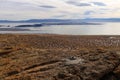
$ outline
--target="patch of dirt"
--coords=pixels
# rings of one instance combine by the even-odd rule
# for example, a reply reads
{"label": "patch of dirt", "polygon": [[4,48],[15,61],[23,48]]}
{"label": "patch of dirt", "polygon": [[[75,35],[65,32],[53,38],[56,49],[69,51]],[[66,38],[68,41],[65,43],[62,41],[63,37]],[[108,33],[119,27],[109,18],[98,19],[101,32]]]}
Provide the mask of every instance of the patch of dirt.
{"label": "patch of dirt", "polygon": [[5,35],[0,35],[0,80],[119,80],[120,78],[120,66],[119,68],[120,60],[120,55],[119,53],[120,45],[119,41],[120,37],[118,36],[114,36],[114,38],[110,38],[110,36],[75,36],[55,35],[17,35],[7,34]]}

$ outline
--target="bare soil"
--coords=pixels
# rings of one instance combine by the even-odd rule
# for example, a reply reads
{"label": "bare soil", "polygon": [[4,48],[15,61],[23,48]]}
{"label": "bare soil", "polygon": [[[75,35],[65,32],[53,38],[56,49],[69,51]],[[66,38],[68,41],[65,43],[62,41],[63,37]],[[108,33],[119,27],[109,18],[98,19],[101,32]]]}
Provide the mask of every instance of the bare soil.
{"label": "bare soil", "polygon": [[120,74],[120,66],[119,68],[120,60],[120,36],[82,36],[62,35],[40,35],[35,34],[37,35],[30,34],[32,35],[22,34],[0,34],[0,80],[120,80],[119,78]]}

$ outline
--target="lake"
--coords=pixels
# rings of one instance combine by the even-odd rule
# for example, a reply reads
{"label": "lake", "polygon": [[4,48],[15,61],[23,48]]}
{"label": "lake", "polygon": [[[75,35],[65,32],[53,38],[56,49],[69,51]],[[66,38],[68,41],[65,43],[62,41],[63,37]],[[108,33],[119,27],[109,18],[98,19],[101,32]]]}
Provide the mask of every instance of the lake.
{"label": "lake", "polygon": [[[24,27],[17,28],[13,26],[27,24],[37,24],[35,23],[0,23],[0,25],[5,25],[2,27],[0,27],[0,32],[1,34],[8,33],[25,33],[32,34],[30,33],[35,34],[39,34],[37,33],[44,34],[58,34],[73,35],[120,35],[120,23],[116,22],[111,22],[113,23],[102,23],[102,25],[53,25],[49,26],[37,27],[28,27],[22,28]],[[8,29],[8,27],[5,26],[7,26],[10,25]],[[6,30],[3,30],[4,27]]]}

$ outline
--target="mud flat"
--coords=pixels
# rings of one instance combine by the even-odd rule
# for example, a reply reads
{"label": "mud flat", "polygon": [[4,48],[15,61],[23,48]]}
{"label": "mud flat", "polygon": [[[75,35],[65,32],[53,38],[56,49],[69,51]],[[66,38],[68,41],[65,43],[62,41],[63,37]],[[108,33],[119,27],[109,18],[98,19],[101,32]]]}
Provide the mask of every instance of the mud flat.
{"label": "mud flat", "polygon": [[15,34],[1,34],[0,37],[0,80],[120,80],[120,36],[77,36],[57,35],[39,35]]}

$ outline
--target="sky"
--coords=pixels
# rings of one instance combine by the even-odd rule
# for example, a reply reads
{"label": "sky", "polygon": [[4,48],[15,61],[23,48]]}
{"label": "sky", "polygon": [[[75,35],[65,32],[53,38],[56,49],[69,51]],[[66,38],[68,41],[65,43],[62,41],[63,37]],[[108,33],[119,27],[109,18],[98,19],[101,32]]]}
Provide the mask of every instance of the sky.
{"label": "sky", "polygon": [[75,19],[92,18],[120,18],[120,0],[0,0],[0,20],[19,20],[36,19]]}

